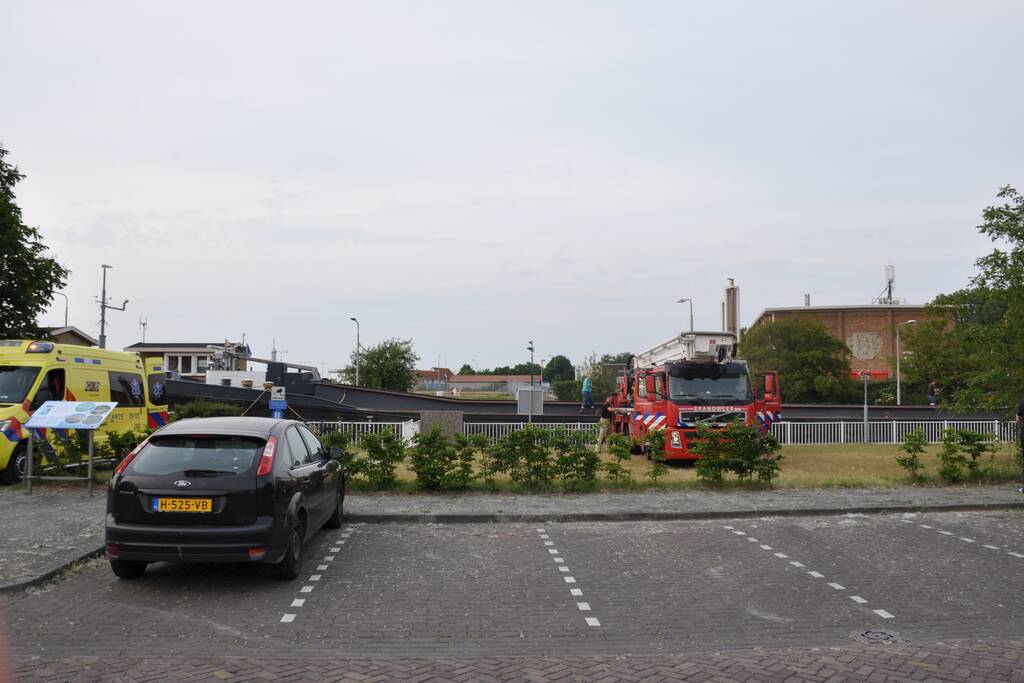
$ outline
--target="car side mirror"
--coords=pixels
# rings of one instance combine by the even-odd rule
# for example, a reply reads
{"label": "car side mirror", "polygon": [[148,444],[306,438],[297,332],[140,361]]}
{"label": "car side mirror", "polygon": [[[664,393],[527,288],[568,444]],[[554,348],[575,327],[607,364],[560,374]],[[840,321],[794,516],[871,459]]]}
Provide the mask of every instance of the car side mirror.
{"label": "car side mirror", "polygon": [[44,404],[45,402],[53,400],[52,392],[47,389],[40,389],[36,394],[31,404],[31,410],[36,410]]}
{"label": "car side mirror", "polygon": [[344,452],[339,448],[333,447],[328,450],[330,460],[331,459],[339,460],[344,457]]}

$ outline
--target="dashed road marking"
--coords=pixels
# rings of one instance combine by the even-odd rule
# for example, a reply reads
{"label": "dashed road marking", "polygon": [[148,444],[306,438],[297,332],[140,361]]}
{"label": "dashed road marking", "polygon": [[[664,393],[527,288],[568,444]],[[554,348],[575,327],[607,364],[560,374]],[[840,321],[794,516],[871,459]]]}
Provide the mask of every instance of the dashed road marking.
{"label": "dashed road marking", "polygon": [[290,623],[294,622],[296,615],[289,613],[284,613],[280,620],[280,623]]}
{"label": "dashed road marking", "polygon": [[999,550],[1002,549],[998,546],[986,544],[985,543],[982,547],[989,549],[995,550]]}
{"label": "dashed road marking", "polygon": [[923,524],[922,524],[917,525],[921,528],[928,529],[933,529],[933,527],[929,525]]}
{"label": "dashed road marking", "polygon": [[[557,567],[559,572],[566,574],[570,573],[570,569],[565,565],[565,559],[557,548],[549,547],[547,549]],[[592,611],[590,603],[580,601],[575,603],[579,611],[588,612]],[[586,617],[585,619],[588,626],[596,627],[600,625],[599,619],[591,617]],[[581,597],[583,593],[582,589],[576,588],[570,588],[570,594],[574,597]],[[577,584],[576,578],[572,576],[563,576],[565,584]],[[548,539],[549,537],[543,528],[537,528],[538,533],[542,539]],[[548,540],[543,540],[544,546],[553,546],[555,542]]]}
{"label": "dashed road marking", "polygon": [[765,550],[773,550],[773,548],[772,547],[768,545],[763,544],[759,546],[759,547]]}
{"label": "dashed road marking", "polygon": [[737,530],[733,530],[732,534],[733,533],[739,536],[746,536],[745,532]]}
{"label": "dashed road marking", "polygon": [[849,596],[851,600],[859,604],[863,604],[867,603],[867,600],[859,596],[855,595],[851,596]]}
{"label": "dashed road marking", "polygon": [[305,593],[310,593],[314,590],[314,586],[308,585],[307,586],[303,586],[300,590],[300,592]]}
{"label": "dashed road marking", "polygon": [[309,577],[309,581],[314,581],[312,582],[320,581],[323,575],[319,574],[314,574]]}
{"label": "dashed road marking", "polygon": [[323,571],[327,569],[329,565],[323,564],[317,566],[317,570],[319,571]]}
{"label": "dashed road marking", "polygon": [[328,555],[323,558],[324,563],[325,562],[329,562],[334,560],[336,556],[332,555]]}
{"label": "dashed road marking", "polygon": [[953,534],[952,532],[941,530],[937,530],[939,534],[950,536],[954,535]]}
{"label": "dashed road marking", "polygon": [[773,554],[780,559],[785,559],[789,556],[785,554],[780,552],[777,552]]}
{"label": "dashed road marking", "polygon": [[968,543],[973,543],[976,541],[975,540],[970,538],[964,537],[959,537],[959,540],[961,540]]}
{"label": "dashed road marking", "polygon": [[759,540],[753,537],[747,537],[748,542],[759,543]]}
{"label": "dashed road marking", "polygon": [[824,578],[824,576],[818,572],[816,571],[808,571],[807,573],[811,576],[815,578]]}
{"label": "dashed road marking", "polygon": [[1008,552],[1009,555],[1020,558],[1024,558],[1024,554],[1017,553],[1015,552]]}
{"label": "dashed road marking", "polygon": [[805,567],[805,565],[798,561],[792,561],[788,563],[795,567],[801,567],[799,568]]}
{"label": "dashed road marking", "polygon": [[[353,533],[353,529],[349,527],[342,533],[342,537],[336,541],[336,546],[329,549],[330,554],[326,555],[322,561],[327,562],[333,561],[347,538]],[[293,613],[284,613],[280,620],[280,623],[293,623],[297,615]],[[303,607],[307,598],[295,598],[291,603],[291,607]],[[299,590],[300,593],[309,594],[313,592],[315,585],[304,585]],[[308,580],[313,583],[321,581],[323,575],[322,573],[311,574]],[[321,572],[327,570],[329,566],[328,564],[319,564],[316,570]]]}
{"label": "dashed road marking", "polygon": [[879,616],[885,619],[895,619],[894,615],[893,615],[885,610],[881,609],[877,609],[872,611]]}
{"label": "dashed road marking", "polygon": [[841,584],[835,583],[828,583],[829,586],[836,590],[845,590],[845,589]]}

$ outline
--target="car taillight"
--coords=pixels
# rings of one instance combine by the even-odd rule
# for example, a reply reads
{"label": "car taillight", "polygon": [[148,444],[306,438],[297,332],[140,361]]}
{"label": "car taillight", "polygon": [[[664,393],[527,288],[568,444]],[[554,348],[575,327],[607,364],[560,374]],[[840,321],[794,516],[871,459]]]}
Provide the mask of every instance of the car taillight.
{"label": "car taillight", "polygon": [[269,474],[272,469],[276,445],[276,437],[269,437],[261,455],[257,472],[257,476],[263,476]]}
{"label": "car taillight", "polygon": [[265,557],[267,550],[265,547],[253,547],[248,549],[248,553],[251,560],[261,560]]}
{"label": "car taillight", "polygon": [[106,543],[106,551],[111,557],[116,558],[119,556],[119,549],[117,545],[112,543]]}
{"label": "car taillight", "polygon": [[115,474],[122,474],[124,471],[141,450],[148,442],[148,438],[137,445],[118,465],[115,470]]}

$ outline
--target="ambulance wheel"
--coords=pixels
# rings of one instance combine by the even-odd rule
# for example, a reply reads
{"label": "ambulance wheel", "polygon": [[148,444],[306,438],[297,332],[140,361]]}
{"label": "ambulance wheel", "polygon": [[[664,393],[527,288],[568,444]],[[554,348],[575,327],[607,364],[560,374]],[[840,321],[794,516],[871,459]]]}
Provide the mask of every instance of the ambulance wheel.
{"label": "ambulance wheel", "polygon": [[9,485],[20,483],[23,479],[25,472],[27,460],[27,450],[25,444],[19,444],[13,451],[6,467],[0,474],[0,484]]}

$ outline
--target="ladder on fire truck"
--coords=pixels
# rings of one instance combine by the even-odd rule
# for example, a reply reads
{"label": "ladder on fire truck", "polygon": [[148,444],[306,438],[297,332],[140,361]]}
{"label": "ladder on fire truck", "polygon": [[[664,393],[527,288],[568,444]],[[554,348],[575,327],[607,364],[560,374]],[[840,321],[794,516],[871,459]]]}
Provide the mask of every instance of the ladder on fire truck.
{"label": "ladder on fire truck", "polygon": [[634,368],[649,368],[672,362],[724,362],[727,357],[735,357],[737,349],[737,336],[730,332],[709,332],[683,331],[678,335],[647,350],[635,355],[633,363]]}

